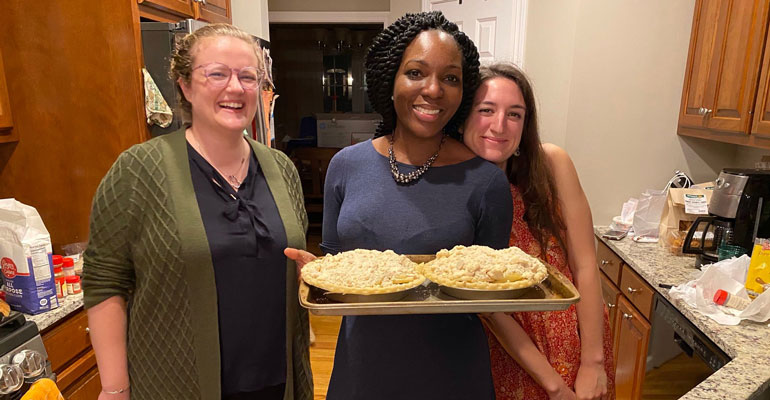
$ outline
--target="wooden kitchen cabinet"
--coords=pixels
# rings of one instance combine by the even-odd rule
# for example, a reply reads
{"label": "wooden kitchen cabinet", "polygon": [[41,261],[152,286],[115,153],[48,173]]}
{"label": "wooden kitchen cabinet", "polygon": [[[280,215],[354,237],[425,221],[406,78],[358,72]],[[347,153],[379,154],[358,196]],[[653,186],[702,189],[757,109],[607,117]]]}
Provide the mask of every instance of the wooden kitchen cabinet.
{"label": "wooden kitchen cabinet", "polygon": [[196,18],[205,21],[213,23],[221,22],[230,23],[232,22],[231,7],[231,0],[204,0],[196,3]]}
{"label": "wooden kitchen cabinet", "polygon": [[15,136],[11,137],[12,133],[6,131],[13,127],[13,122],[10,105],[10,102],[8,94],[8,87],[5,76],[2,52],[0,50],[0,143],[12,141],[12,139],[16,140]]}
{"label": "wooden kitchen cabinet", "polygon": [[655,290],[639,275],[604,243],[597,239],[597,258],[601,271],[600,275],[603,299],[608,309],[616,376],[615,381],[617,399],[639,399],[646,370],[647,351],[651,329],[650,323]]}
{"label": "wooden kitchen cabinet", "polygon": [[231,0],[137,0],[140,8],[140,15],[147,18],[158,21],[175,22],[181,19],[191,18],[212,23],[222,22],[227,23],[232,23],[231,6]]}
{"label": "wooden kitchen cabinet", "polygon": [[164,12],[175,14],[183,18],[193,18],[195,14],[194,8],[197,3],[195,0],[138,0],[138,2],[141,6],[158,10]]}
{"label": "wooden kitchen cabinet", "polygon": [[766,0],[697,0],[696,2],[679,117],[679,134],[744,145],[763,146],[751,136],[751,128],[760,73],[761,56],[766,38],[769,6]]}
{"label": "wooden kitchen cabinet", "polygon": [[615,326],[614,352],[616,359],[615,379],[616,383],[616,398],[621,399],[639,399],[641,395],[642,384],[645,376],[646,361],[651,328],[650,324],[633,306],[625,297],[620,296],[617,305],[617,316]]}
{"label": "wooden kitchen cabinet", "polygon": [[761,75],[759,81],[759,86],[756,97],[756,102],[754,108],[752,127],[751,133],[755,140],[764,142],[770,140],[770,40],[765,40],[764,54],[761,67]]}
{"label": "wooden kitchen cabinet", "polygon": [[605,245],[601,242],[598,242],[597,249],[597,261],[599,269],[616,285],[618,285],[620,281],[620,277],[622,262],[620,258]]}
{"label": "wooden kitchen cabinet", "polygon": [[42,337],[53,371],[56,375],[57,385],[66,399],[71,400],[77,399],[92,400],[97,398],[101,388],[95,355],[90,342],[86,310],[81,310],[43,332]]}
{"label": "wooden kitchen cabinet", "polygon": [[620,293],[618,289],[610,280],[606,275],[602,273],[601,276],[602,292],[603,298],[609,314],[609,321],[611,332],[611,337],[615,338],[615,324],[617,313],[617,304]]}

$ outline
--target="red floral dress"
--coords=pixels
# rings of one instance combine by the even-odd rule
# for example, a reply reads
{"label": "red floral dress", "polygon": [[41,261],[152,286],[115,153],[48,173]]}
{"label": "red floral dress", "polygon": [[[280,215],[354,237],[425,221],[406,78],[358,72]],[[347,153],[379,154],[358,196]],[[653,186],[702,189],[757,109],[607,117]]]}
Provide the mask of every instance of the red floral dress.
{"label": "red floral dress", "polygon": [[[574,390],[574,386],[580,362],[580,352],[581,348],[576,308],[573,304],[566,311],[540,312],[520,312],[510,314],[523,328],[537,347],[546,357],[552,366],[562,377],[568,386]],[[497,399],[548,399],[547,393],[505,350],[492,333],[487,329],[493,379]],[[514,203],[514,215],[509,245],[519,247],[530,255],[538,257],[540,253],[540,247],[523,218],[525,207],[520,191],[516,186],[510,185]],[[604,318],[604,356],[608,390],[614,400],[614,367],[608,315],[605,307]],[[554,236],[549,241],[549,249],[546,255],[546,261],[558,269],[572,281],[572,275],[564,252]]]}

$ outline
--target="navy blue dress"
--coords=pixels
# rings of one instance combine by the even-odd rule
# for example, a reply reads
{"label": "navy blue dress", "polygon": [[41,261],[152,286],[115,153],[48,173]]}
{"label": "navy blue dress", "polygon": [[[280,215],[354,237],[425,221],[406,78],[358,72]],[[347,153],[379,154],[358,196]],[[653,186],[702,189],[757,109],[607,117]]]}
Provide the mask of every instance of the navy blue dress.
{"label": "navy blue dress", "polygon": [[[328,169],[325,187],[322,249],[329,254],[358,248],[383,250],[391,249],[400,254],[430,254],[459,244],[466,245],[479,244],[497,248],[507,247],[512,219],[512,200],[507,179],[499,168],[478,157],[458,164],[431,168],[414,184],[397,185],[390,174],[388,159],[375,150],[370,140],[344,149],[333,158]],[[481,322],[475,314],[439,314],[434,315],[357,316],[343,318],[327,399],[349,400],[354,399],[494,399],[487,341]],[[399,171],[406,173],[417,168],[399,163]]]}

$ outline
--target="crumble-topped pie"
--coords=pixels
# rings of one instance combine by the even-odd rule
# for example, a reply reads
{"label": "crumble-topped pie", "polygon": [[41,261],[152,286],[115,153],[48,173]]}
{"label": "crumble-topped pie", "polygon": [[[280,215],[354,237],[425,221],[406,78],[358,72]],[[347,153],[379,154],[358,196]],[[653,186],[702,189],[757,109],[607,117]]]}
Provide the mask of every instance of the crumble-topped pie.
{"label": "crumble-topped pie", "polygon": [[426,279],[416,269],[417,264],[411,261],[406,256],[397,254],[390,250],[384,251],[358,249],[316,259],[302,267],[302,277],[305,282],[311,285],[331,292],[349,294],[378,294],[398,292],[413,288],[423,283]]}
{"label": "crumble-topped pie", "polygon": [[504,290],[526,288],[542,282],[547,276],[547,270],[544,264],[538,259],[527,254],[516,246],[500,250],[495,250],[485,246],[474,245],[468,247],[459,245],[449,250],[443,249],[437,253],[435,260],[420,265],[419,270],[430,280],[444,286],[459,288],[490,290]]}

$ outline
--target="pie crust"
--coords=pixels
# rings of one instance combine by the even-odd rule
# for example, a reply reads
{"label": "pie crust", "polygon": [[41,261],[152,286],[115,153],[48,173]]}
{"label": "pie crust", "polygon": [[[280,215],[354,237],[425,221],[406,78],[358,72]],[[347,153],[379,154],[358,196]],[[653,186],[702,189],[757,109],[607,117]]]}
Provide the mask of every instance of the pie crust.
{"label": "pie crust", "polygon": [[449,250],[443,249],[437,253],[435,260],[419,265],[420,272],[432,281],[440,285],[456,288],[461,288],[485,290],[506,290],[527,288],[543,281],[547,276],[547,270],[544,264],[538,259],[527,254],[516,246],[500,250],[495,250],[485,246],[474,245],[468,247],[459,245]]}
{"label": "pie crust", "polygon": [[390,250],[384,251],[358,249],[319,258],[305,265],[302,269],[301,278],[308,284],[330,292],[348,294],[375,294],[392,293],[411,289],[423,283],[426,279],[416,269],[417,265],[404,255],[399,255]]}

